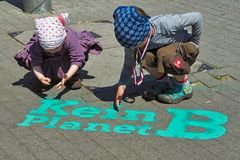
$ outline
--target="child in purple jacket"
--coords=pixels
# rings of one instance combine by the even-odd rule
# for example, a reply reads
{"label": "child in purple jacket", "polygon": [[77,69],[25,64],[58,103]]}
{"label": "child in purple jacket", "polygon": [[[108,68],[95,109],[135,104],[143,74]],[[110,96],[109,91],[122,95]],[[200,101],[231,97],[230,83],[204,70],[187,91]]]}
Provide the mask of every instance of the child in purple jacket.
{"label": "child in purple jacket", "polygon": [[35,20],[36,31],[33,35],[31,39],[26,45],[23,50],[16,54],[14,58],[15,58],[19,65],[29,70],[32,70],[37,78],[41,83],[41,88],[48,88],[52,82],[57,82],[56,88],[60,89],[63,85],[67,85],[71,89],[77,89],[81,88],[81,80],[78,71],[83,68],[88,59],[88,53],[96,54],[100,54],[102,50],[101,46],[90,33],[86,31],[78,32],[66,26],[69,20],[67,13],[62,13],[58,16],[50,17],[38,19]]}

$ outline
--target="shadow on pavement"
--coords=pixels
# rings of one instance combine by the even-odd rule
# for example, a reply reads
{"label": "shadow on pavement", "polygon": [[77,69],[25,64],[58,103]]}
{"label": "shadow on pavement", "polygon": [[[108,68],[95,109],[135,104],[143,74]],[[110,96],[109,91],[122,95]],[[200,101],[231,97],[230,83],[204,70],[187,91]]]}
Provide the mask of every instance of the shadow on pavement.
{"label": "shadow on pavement", "polygon": [[23,78],[11,84],[14,86],[21,86],[27,88],[37,95],[42,98],[44,98],[48,95],[42,92],[37,92],[39,82],[36,78],[34,74],[31,72],[27,72],[29,73],[25,74]]}
{"label": "shadow on pavement", "polygon": [[[25,74],[23,78],[11,84],[14,86],[21,86],[27,88],[35,94],[42,98],[46,98],[48,96],[45,92],[49,90],[54,87],[54,86],[56,83],[53,84],[42,91],[40,91],[41,89],[39,85],[40,83],[35,76],[33,72],[27,72],[29,73]],[[69,90],[70,89],[66,88],[60,92],[55,98],[56,99],[60,99],[62,96],[63,95],[69,91]]]}
{"label": "shadow on pavement", "polygon": [[[149,82],[145,82],[139,86],[131,85],[127,86],[123,99],[123,101],[127,102],[128,103],[134,103],[135,99],[135,97],[141,96],[144,91],[149,88],[155,84],[153,81],[147,81]],[[103,101],[114,101],[115,99],[115,97],[117,85],[113,85],[113,86],[102,87],[84,86],[87,88],[92,91],[93,94],[98,98]]]}
{"label": "shadow on pavement", "polygon": [[64,90],[63,90],[55,97],[53,98],[56,99],[61,99],[62,96],[69,91],[70,91],[70,89],[66,87],[65,86]]}
{"label": "shadow on pavement", "polygon": [[80,74],[81,79],[93,79],[96,77],[89,75],[88,76],[88,71],[84,70],[80,70],[78,73]]}
{"label": "shadow on pavement", "polygon": [[[53,84],[45,89],[45,91],[40,91],[41,89],[39,85],[40,83],[35,76],[33,72],[29,72],[25,74],[23,78],[18,80],[18,81],[12,83],[13,86],[21,86],[27,88],[35,94],[42,98],[46,98],[48,95],[45,93],[44,92],[49,90],[54,87],[57,83],[55,82],[53,82]],[[89,75],[88,76],[88,71],[84,70],[80,70],[79,72],[81,77],[81,79],[92,79],[96,77]],[[65,89],[60,92],[54,99],[61,99],[62,96],[70,90],[69,88],[65,87]]]}

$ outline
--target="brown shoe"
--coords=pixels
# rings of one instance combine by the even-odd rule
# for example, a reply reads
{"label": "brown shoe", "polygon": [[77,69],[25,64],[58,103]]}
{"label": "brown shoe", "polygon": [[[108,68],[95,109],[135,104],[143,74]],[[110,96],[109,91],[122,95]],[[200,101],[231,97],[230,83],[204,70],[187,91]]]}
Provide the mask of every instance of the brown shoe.
{"label": "brown shoe", "polygon": [[81,87],[81,79],[78,79],[78,80],[72,83],[70,82],[66,83],[66,86],[70,89],[74,90],[82,88]]}

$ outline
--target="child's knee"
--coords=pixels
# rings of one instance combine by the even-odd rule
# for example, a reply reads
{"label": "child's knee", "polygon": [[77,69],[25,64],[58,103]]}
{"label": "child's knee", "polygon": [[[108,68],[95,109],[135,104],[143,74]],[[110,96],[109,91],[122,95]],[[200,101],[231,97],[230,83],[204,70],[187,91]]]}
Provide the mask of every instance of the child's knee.
{"label": "child's knee", "polygon": [[188,74],[190,71],[191,65],[195,62],[197,57],[199,53],[199,49],[194,44],[190,43],[173,43],[158,51],[158,59],[161,59],[164,70],[165,73],[169,73],[175,75],[181,75]]}
{"label": "child's knee", "polygon": [[195,62],[197,57],[199,53],[199,48],[194,44],[190,42],[186,43],[184,43],[183,42],[182,47],[184,50],[182,52],[184,53],[182,53],[187,62],[190,66]]}

